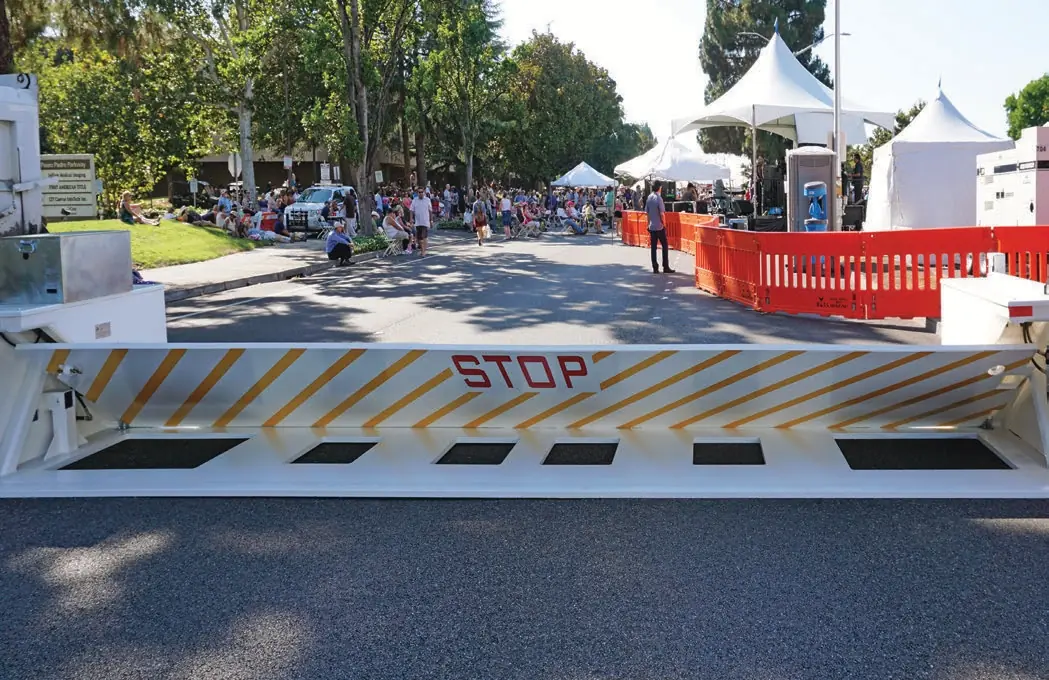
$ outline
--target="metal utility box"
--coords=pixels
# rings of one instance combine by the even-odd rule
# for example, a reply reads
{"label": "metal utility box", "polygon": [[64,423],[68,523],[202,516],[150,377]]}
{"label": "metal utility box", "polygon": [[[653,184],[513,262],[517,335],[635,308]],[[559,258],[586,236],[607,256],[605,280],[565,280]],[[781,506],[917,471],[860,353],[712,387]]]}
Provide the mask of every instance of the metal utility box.
{"label": "metal utility box", "polygon": [[1049,127],[1036,127],[1024,130],[1014,149],[977,155],[977,226],[1022,226],[1049,225]]}
{"label": "metal utility box", "polygon": [[100,231],[71,233],[0,237],[0,304],[57,304],[79,302],[84,300],[129,292],[132,287],[132,266],[129,231]]}
{"label": "metal utility box", "polygon": [[827,188],[828,196],[825,202],[827,230],[838,230],[839,219],[837,198],[832,188],[836,186],[838,171],[835,167],[835,154],[830,150],[820,147],[803,147],[787,152],[787,220],[788,230],[792,232],[806,232],[806,220],[810,220],[809,209],[809,199],[805,194],[806,185],[816,182],[823,183]]}

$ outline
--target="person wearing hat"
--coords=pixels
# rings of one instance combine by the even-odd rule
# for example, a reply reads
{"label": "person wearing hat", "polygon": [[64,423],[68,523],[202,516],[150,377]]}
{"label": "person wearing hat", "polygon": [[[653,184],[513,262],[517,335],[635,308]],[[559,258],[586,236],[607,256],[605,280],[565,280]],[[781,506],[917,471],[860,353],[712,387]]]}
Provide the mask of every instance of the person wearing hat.
{"label": "person wearing hat", "polygon": [[350,259],[353,255],[353,246],[352,241],[345,233],[345,225],[342,221],[335,224],[335,229],[330,232],[326,242],[326,252],[329,260],[336,260],[336,266],[345,266],[350,264]]}

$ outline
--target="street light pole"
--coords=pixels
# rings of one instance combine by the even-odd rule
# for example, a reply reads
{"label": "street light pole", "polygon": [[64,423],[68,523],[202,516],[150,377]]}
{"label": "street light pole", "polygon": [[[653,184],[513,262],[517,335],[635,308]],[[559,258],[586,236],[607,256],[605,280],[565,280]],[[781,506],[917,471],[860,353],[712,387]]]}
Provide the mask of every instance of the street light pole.
{"label": "street light pole", "polygon": [[[834,39],[834,114],[833,118],[834,132],[833,145],[835,164],[833,168],[835,173],[840,177],[843,152],[841,145],[841,34],[840,10],[841,0],[835,0]],[[837,224],[840,202],[836,202],[832,217],[834,221],[831,228],[835,228]],[[843,195],[845,188],[843,184],[842,189]],[[835,201],[839,201],[836,194]]]}

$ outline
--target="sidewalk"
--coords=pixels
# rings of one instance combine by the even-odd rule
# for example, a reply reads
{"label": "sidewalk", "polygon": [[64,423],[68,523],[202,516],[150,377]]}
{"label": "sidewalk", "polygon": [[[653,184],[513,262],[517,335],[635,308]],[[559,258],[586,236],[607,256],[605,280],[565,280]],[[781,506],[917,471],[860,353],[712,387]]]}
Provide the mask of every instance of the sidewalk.
{"label": "sidewalk", "polygon": [[[141,272],[144,279],[164,284],[166,303],[232,289],[315,274],[333,267],[334,263],[326,258],[323,241],[310,241],[259,247],[253,250],[196,263],[145,270]],[[434,232],[430,244],[437,246],[470,237],[464,232]],[[382,252],[371,252],[355,256],[353,262],[369,261],[380,256]]]}

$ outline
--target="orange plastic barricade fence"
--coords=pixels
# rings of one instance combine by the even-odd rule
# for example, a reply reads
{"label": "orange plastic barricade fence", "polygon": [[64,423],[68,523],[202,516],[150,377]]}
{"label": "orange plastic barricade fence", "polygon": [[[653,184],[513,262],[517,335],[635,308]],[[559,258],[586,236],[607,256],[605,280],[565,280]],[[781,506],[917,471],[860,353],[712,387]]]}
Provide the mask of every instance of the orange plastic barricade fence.
{"label": "orange plastic barricade fence", "polygon": [[994,227],[993,233],[997,246],[997,251],[1006,255],[1007,273],[1011,275],[1045,283],[1049,282],[1049,227],[1016,226]]}
{"label": "orange plastic barricade fence", "polygon": [[807,313],[844,316],[850,318],[865,318],[865,299],[861,298],[862,252],[860,233],[837,232],[833,233],[753,233],[758,250],[758,292],[755,308],[764,312]]}
{"label": "orange plastic barricade fence", "polygon": [[962,228],[856,233],[783,233],[758,235],[761,249],[761,280],[758,309],[767,312],[807,313],[863,319],[938,317],[940,313],[939,279],[986,274],[986,253],[993,251],[995,246],[991,228]]}
{"label": "orange plastic barricade fence", "polygon": [[696,255],[695,278],[697,287],[710,293],[754,307],[758,306],[757,291],[760,269],[760,242],[755,233],[705,226],[694,226]]}
{"label": "orange plastic barricade fence", "polygon": [[996,246],[991,227],[964,227],[902,231],[860,233],[868,269],[861,267],[861,282],[866,294],[866,319],[933,317],[940,317],[940,300],[939,279],[987,275],[987,253],[994,251]]}

